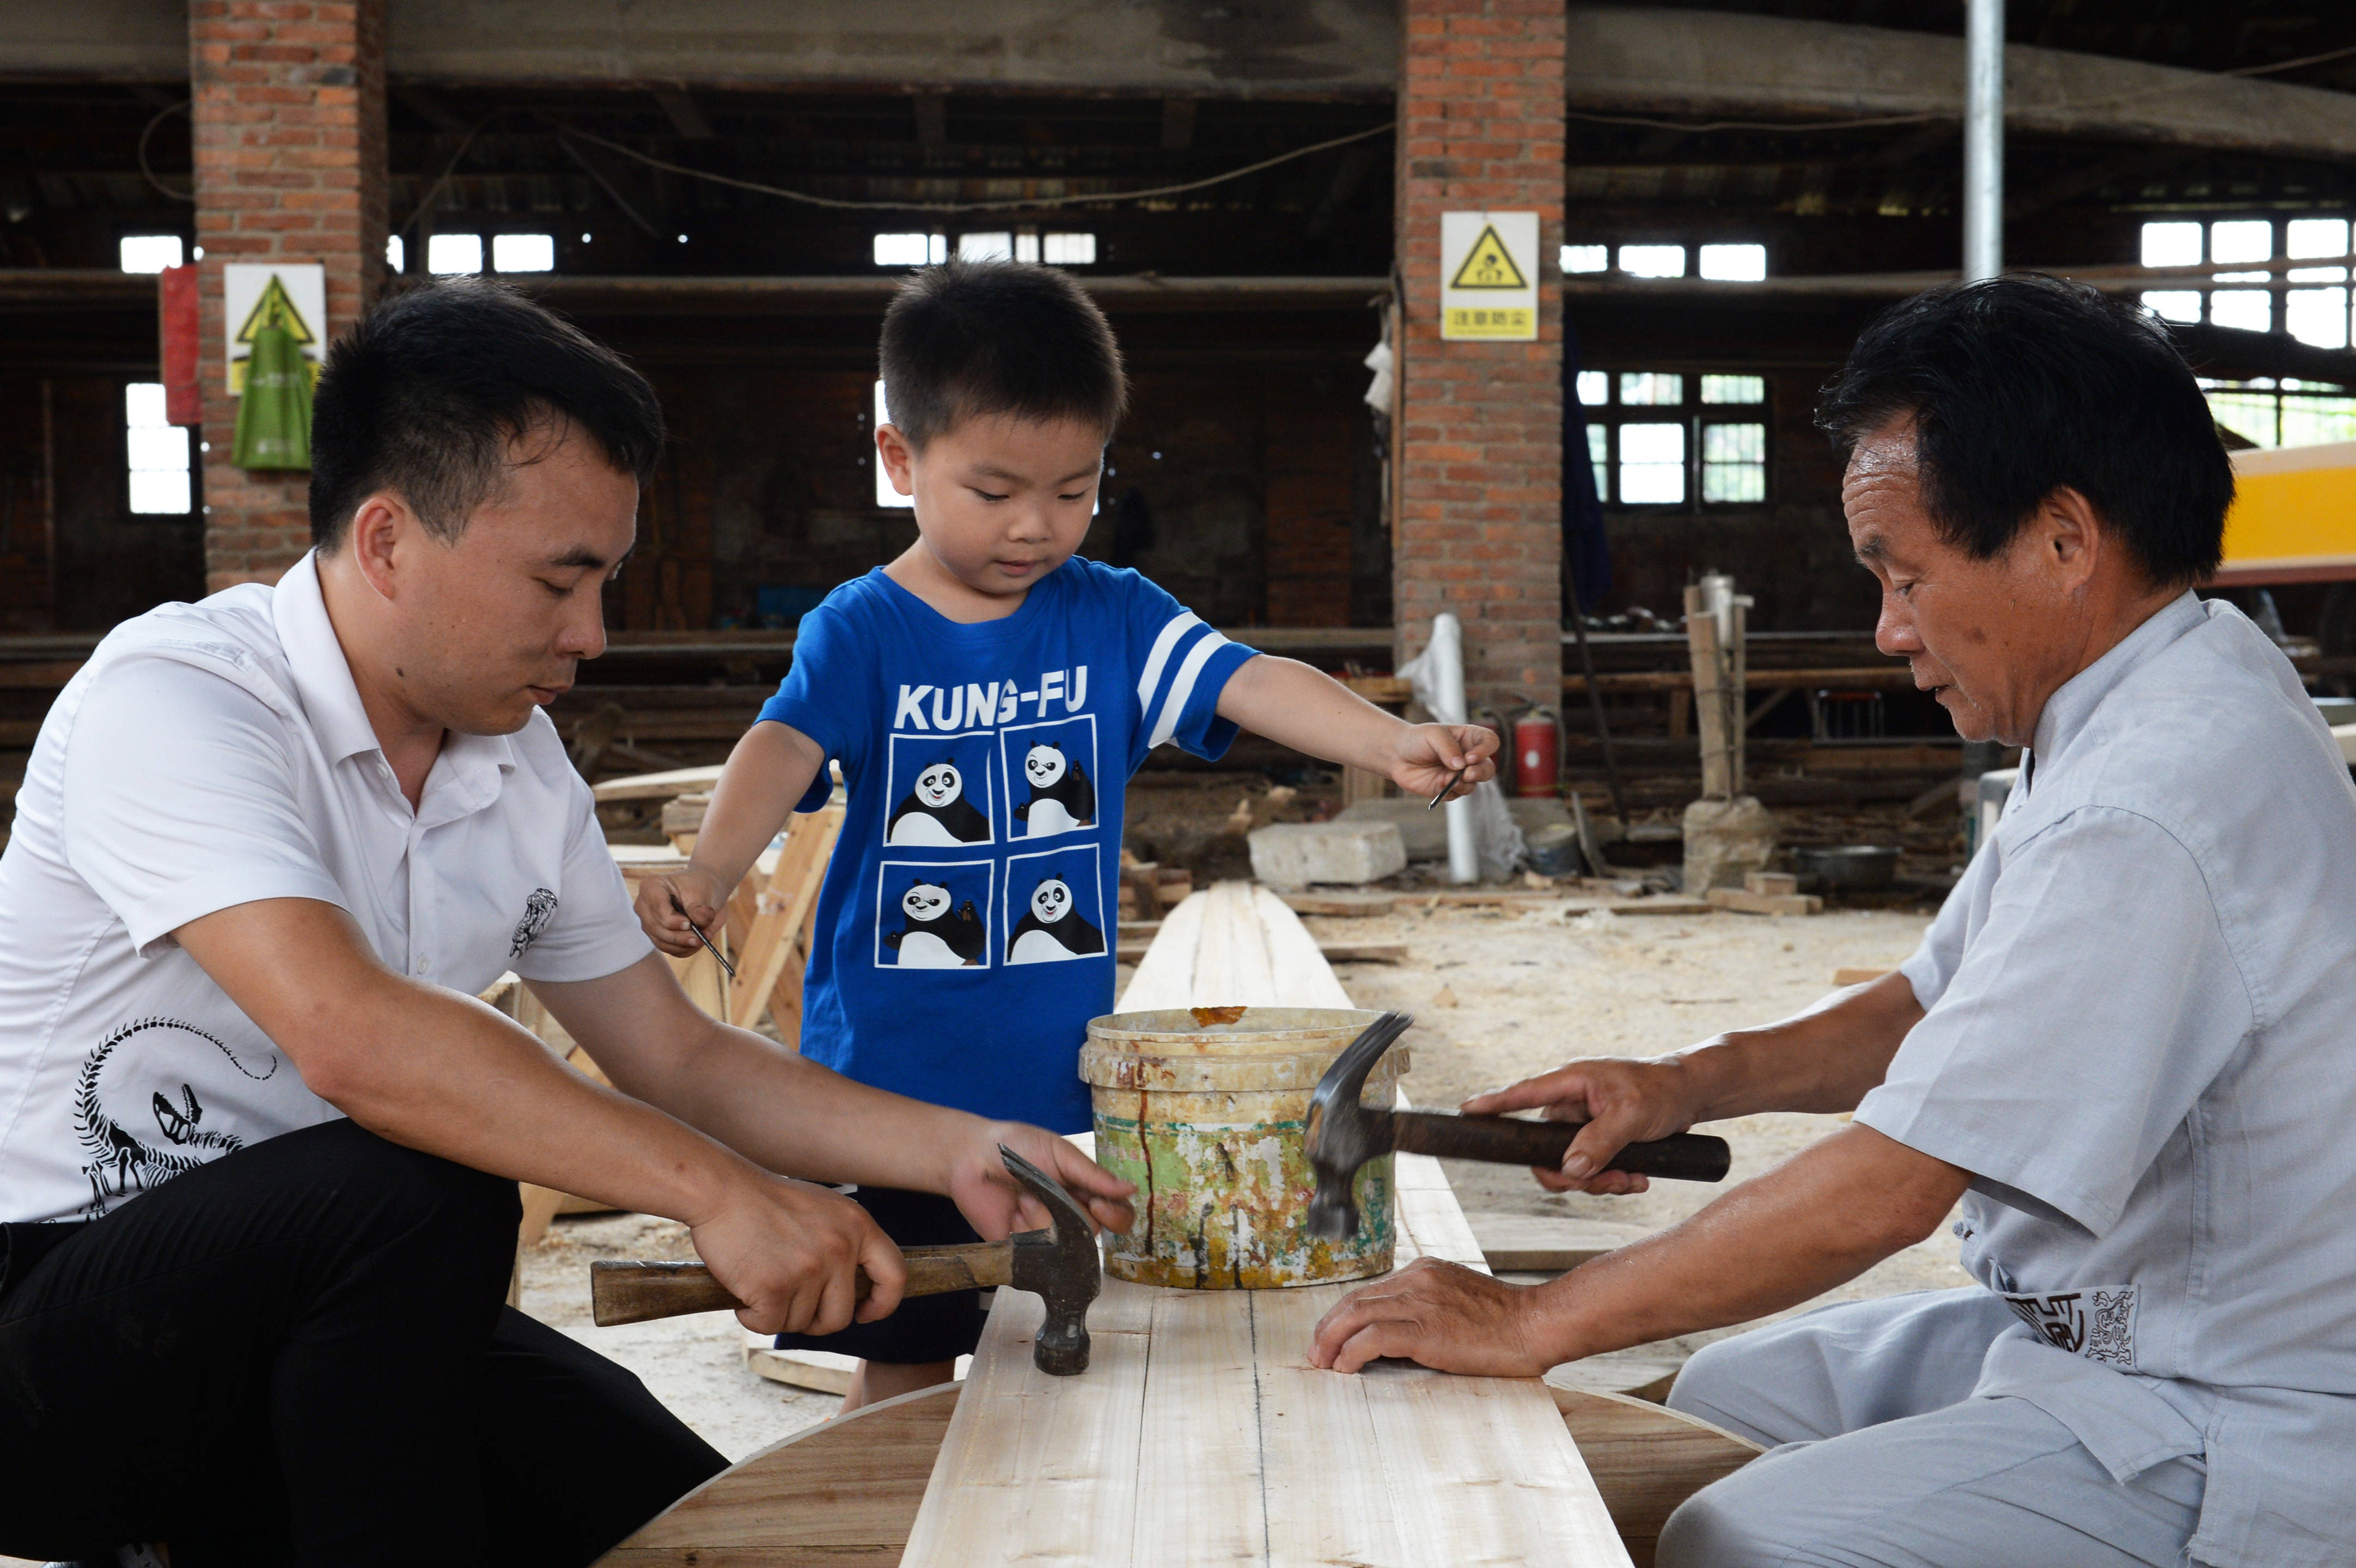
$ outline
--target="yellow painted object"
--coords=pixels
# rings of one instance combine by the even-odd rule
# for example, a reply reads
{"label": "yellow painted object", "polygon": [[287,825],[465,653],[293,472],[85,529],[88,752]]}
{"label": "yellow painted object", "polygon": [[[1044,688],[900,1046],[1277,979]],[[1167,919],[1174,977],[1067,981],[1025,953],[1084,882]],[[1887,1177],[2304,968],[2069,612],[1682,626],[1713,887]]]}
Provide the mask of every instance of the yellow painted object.
{"label": "yellow painted object", "polygon": [[2225,523],[2223,564],[2213,580],[2221,585],[2252,585],[2356,579],[2356,440],[2292,447],[2244,449],[2232,454],[2236,475],[2236,496]]}
{"label": "yellow painted object", "polygon": [[[1096,1157],[1110,1173],[1137,1184],[1139,1218],[1128,1235],[1110,1237],[1106,1269],[1116,1278],[1144,1284],[1194,1289],[1262,1289],[1325,1283],[1384,1273],[1393,1266],[1392,1155],[1367,1162],[1354,1185],[1360,1229],[1339,1242],[1312,1237],[1305,1225],[1316,1182],[1305,1152],[1305,1122],[1311,1092],[1337,1054],[1379,1015],[1358,1010],[1250,1006],[1230,1021],[1198,1021],[1190,1009],[1116,1014],[1090,1022],[1081,1073],[1092,1087]],[[1396,1047],[1376,1064],[1366,1083],[1367,1099],[1387,1105],[1408,1062]]]}

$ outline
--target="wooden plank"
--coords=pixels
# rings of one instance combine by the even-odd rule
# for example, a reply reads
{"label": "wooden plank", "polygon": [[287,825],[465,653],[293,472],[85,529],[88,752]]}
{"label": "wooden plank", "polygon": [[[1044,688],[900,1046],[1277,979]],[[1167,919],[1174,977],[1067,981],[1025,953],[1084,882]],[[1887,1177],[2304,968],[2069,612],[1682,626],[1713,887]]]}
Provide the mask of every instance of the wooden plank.
{"label": "wooden plank", "polygon": [[1250,1293],[1239,1304],[1227,1293],[1155,1292],[1141,1426],[1152,1447],[1134,1456],[1137,1493],[1129,1561],[1142,1568],[1259,1562],[1268,1556],[1272,1527],[1263,1481],[1264,1446],[1258,1403],[1258,1352]]}
{"label": "wooden plank", "polygon": [[1612,1250],[1654,1233],[1648,1227],[1556,1216],[1545,1217],[1506,1212],[1475,1212],[1465,1215],[1489,1268],[1495,1273],[1565,1273]]}
{"label": "wooden plank", "polygon": [[683,793],[712,789],[720,779],[722,766],[713,765],[616,778],[593,786],[593,799],[599,802],[632,800],[667,800]]}
{"label": "wooden plank", "polygon": [[680,1500],[601,1557],[595,1568],[814,1568],[896,1562],[906,1541],[960,1394],[954,1383],[902,1396],[812,1427],[734,1466]]}
{"label": "wooden plank", "polygon": [[[1109,1280],[1091,1317],[1091,1365],[1083,1376],[1055,1379],[1038,1371],[1031,1359],[1031,1339],[1044,1315],[1039,1296],[1013,1290],[998,1291],[958,1410],[949,1423],[902,1560],[909,1568],[1021,1562],[1085,1568],[1125,1559],[1132,1536],[1141,1462],[1149,1334],[1108,1331],[1103,1315],[1110,1298],[1143,1293],[1143,1288]],[[1104,1543],[1118,1541],[1120,1556],[1108,1558]]]}
{"label": "wooden plank", "polygon": [[1697,1418],[1623,1395],[1553,1388],[1549,1390],[1566,1426],[1586,1458],[1598,1489],[1635,1568],[1651,1568],[1658,1535],[1670,1514],[1697,1490],[1735,1472],[1764,1451],[1759,1445]]}
{"label": "wooden plank", "polygon": [[[746,938],[730,1022],[750,1028],[766,1009],[774,1015],[780,1040],[798,1044],[799,980],[811,940],[819,895],[847,812],[843,804],[832,801],[819,811],[793,820],[769,880],[757,897],[755,918]],[[790,981],[789,995],[779,995]]]}
{"label": "wooden plank", "polygon": [[1194,894],[1172,909],[1115,1006],[1121,1013],[1180,1008],[1191,1004],[1194,976],[1209,892]]}
{"label": "wooden plank", "polygon": [[1819,896],[1793,894],[1761,894],[1735,888],[1711,888],[1706,895],[1708,905],[1714,908],[1738,913],[1770,916],[1807,916],[1821,912],[1823,901]]}
{"label": "wooden plank", "polygon": [[1843,987],[1869,983],[1892,972],[1887,968],[1843,967],[1837,969],[1833,981],[1836,987]]}
{"label": "wooden plank", "polygon": [[1197,1005],[1272,1005],[1280,1003],[1280,992],[1264,927],[1255,908],[1249,883],[1230,881],[1215,884],[1208,894],[1188,1003]]}
{"label": "wooden plank", "polygon": [[1296,914],[1330,917],[1355,918],[1382,916],[1391,914],[1402,900],[1396,895],[1285,892],[1277,894]]}
{"label": "wooden plank", "polygon": [[1259,930],[1259,950],[1265,955],[1277,1004],[1289,1006],[1348,1009],[1353,1005],[1317,942],[1290,908],[1270,890],[1255,885],[1220,884],[1220,887],[1234,887],[1249,899],[1250,918]]}

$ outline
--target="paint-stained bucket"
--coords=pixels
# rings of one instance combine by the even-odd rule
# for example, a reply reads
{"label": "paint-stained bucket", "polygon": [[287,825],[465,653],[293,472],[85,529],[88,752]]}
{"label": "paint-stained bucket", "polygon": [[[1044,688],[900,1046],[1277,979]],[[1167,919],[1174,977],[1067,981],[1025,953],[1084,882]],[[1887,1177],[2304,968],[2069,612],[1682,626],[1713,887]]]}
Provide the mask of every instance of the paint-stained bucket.
{"label": "paint-stained bucket", "polygon": [[[1304,1148],[1305,1121],[1312,1091],[1336,1055],[1380,1015],[1368,1011],[1269,1006],[1218,1010],[1233,1022],[1199,1022],[1194,1009],[1118,1014],[1092,1020],[1080,1062],[1093,1098],[1096,1158],[1110,1172],[1136,1184],[1138,1219],[1129,1235],[1110,1238],[1107,1267],[1115,1277],[1141,1283],[1202,1289],[1257,1289],[1322,1283],[1380,1274],[1391,1268],[1393,1251],[1392,1157],[1387,1155],[1363,1166],[1355,1182],[1359,1230],[1340,1242],[1312,1237],[1305,1225],[1316,1182]],[[1377,1063],[1365,1088],[1367,1101],[1387,1105],[1408,1064],[1406,1050],[1395,1047]]]}

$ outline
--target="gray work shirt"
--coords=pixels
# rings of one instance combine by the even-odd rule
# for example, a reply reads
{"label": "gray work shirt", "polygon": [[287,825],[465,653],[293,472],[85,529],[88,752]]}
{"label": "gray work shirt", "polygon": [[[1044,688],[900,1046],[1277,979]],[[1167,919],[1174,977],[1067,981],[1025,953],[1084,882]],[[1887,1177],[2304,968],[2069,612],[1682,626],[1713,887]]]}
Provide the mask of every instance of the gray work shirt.
{"label": "gray work shirt", "polygon": [[2205,1455],[2209,1484],[2191,1558],[2212,1564],[2345,1563],[2356,1559],[2356,789],[2319,713],[2282,654],[2237,610],[2186,593],[2053,694],[2002,819],[1903,969],[1926,1010],[1855,1119],[1976,1176],[1960,1223],[1965,1266],[2021,1320],[1992,1346],[1976,1392],[2026,1397],[2062,1422],[2121,1480],[2178,1455]]}

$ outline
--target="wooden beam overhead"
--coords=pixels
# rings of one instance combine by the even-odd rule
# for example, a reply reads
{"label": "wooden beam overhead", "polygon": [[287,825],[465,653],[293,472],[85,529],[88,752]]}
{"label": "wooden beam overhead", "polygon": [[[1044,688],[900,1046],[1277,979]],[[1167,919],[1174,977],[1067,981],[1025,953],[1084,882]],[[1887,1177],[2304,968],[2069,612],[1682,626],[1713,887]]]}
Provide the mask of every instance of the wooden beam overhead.
{"label": "wooden beam overhead", "polygon": [[658,89],[651,94],[682,138],[690,140],[708,140],[714,138],[715,131],[691,93],[680,89]]}

